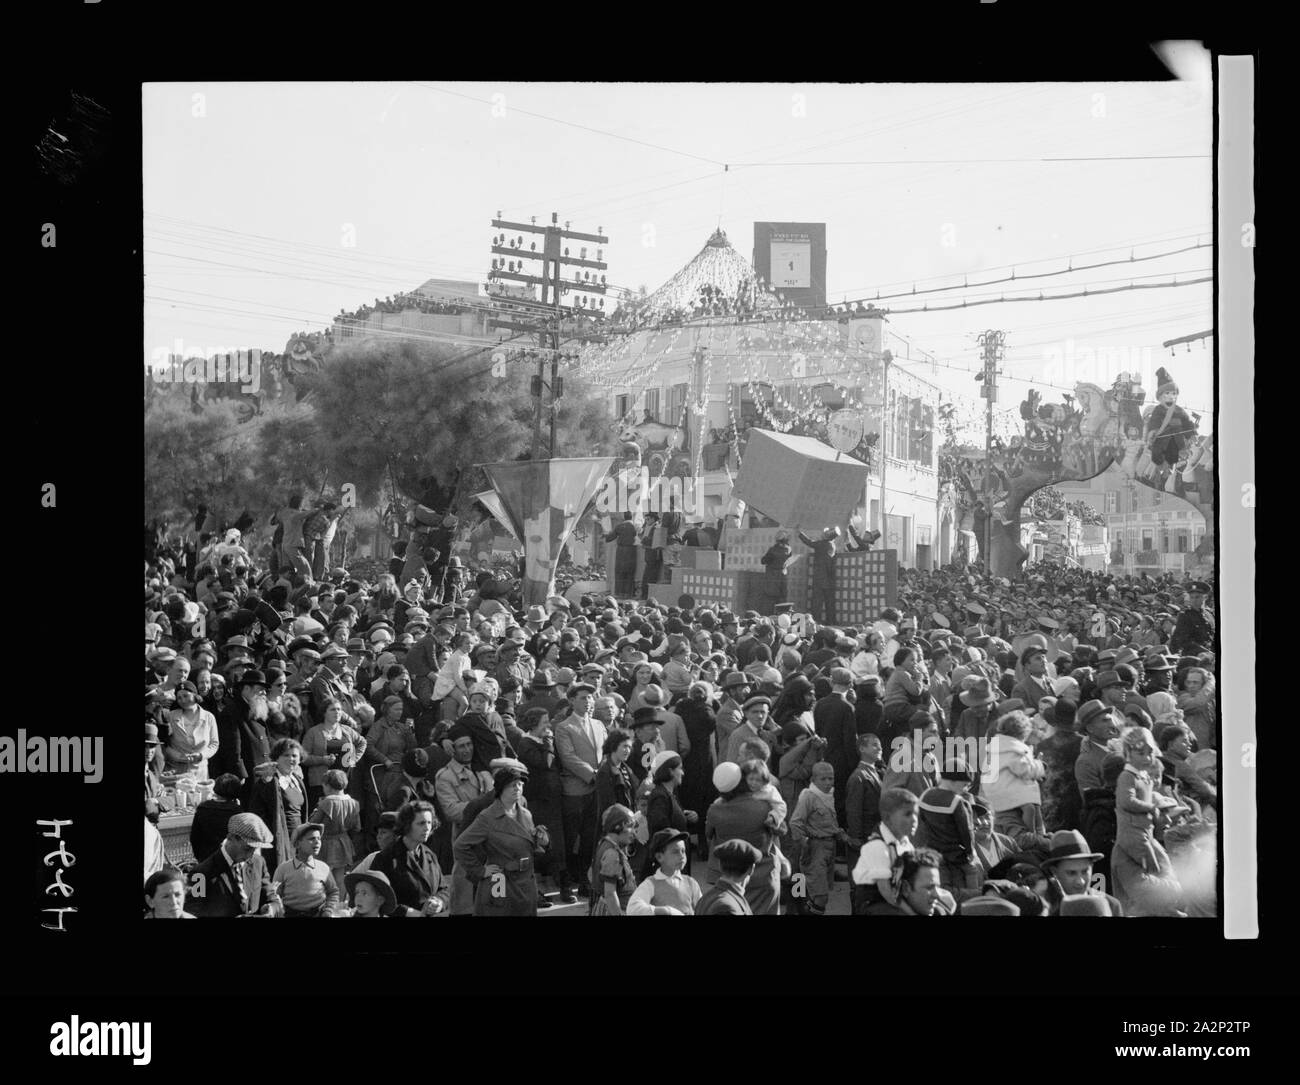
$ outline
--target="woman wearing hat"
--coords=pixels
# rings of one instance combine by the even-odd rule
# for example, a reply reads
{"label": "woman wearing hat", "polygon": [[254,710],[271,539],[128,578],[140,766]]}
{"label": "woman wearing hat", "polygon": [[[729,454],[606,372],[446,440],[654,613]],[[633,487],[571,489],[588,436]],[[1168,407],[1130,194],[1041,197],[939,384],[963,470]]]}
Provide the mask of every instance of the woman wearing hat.
{"label": "woman wearing hat", "polygon": [[494,801],[477,815],[456,839],[453,848],[456,866],[462,868],[474,887],[474,916],[536,916],[538,896],[535,868],[535,853],[548,850],[549,838],[545,826],[535,826],[530,811],[521,800],[530,772],[518,761],[496,770],[493,777]]}
{"label": "woman wearing hat", "polygon": [[168,770],[174,773],[191,775],[196,781],[206,781],[208,777],[208,761],[218,750],[218,725],[212,714],[200,706],[197,688],[187,679],[177,686],[175,694],[176,707],[167,712],[168,737],[164,752]]}

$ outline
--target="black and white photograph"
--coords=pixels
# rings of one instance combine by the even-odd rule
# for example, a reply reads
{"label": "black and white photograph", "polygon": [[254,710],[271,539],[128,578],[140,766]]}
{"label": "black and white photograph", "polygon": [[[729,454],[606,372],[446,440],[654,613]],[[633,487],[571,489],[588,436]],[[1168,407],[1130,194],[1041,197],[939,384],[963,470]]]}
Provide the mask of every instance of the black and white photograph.
{"label": "black and white photograph", "polygon": [[[498,1075],[526,1026],[577,1051],[604,1050],[603,1014],[575,1016],[559,1000],[619,1000],[622,1047],[635,1054],[652,1031],[627,1003],[649,997],[666,1022],[687,1006],[782,1053],[808,1027],[930,1056],[929,1034],[950,1018],[985,1046],[1029,1031],[1078,1067],[1242,1062],[1283,1037],[1270,1007],[1287,985],[1277,801],[1290,790],[1256,773],[1257,670],[1276,659],[1286,624],[1256,602],[1258,572],[1285,591],[1285,566],[1256,544],[1256,435],[1276,427],[1257,411],[1256,326],[1278,310],[1257,302],[1258,43],[1102,23],[1046,33],[1014,0],[971,2],[969,38],[936,6],[913,25],[750,45],[697,28],[680,47],[607,33],[540,52],[459,28],[450,11],[407,24],[396,10],[343,18],[325,49],[264,19],[246,43],[234,9],[153,54],[144,23],[106,1],[68,7],[68,47],[31,86],[24,153],[33,182],[21,310],[51,356],[16,368],[10,403],[35,515],[15,525],[10,598],[17,681],[39,686],[0,732],[0,781],[18,849],[0,921],[14,944],[0,1041],[35,1066],[91,1057],[189,1075],[295,1053],[330,1073],[377,1072],[415,1023],[414,1045],[384,1073],[449,1052]],[[541,918],[767,916],[746,939],[679,924],[607,939]],[[994,933],[964,922],[894,934],[864,917],[1137,919]],[[514,918],[514,926],[369,928],[242,923],[243,919]],[[125,736],[133,667],[144,676],[144,765]],[[135,570],[144,575],[144,658],[126,640]],[[143,920],[199,919],[178,936]]]}
{"label": "black and white photograph", "polygon": [[[1211,87],[1209,55],[1192,49],[1182,79],[1151,83],[930,85],[336,83],[150,84],[143,86],[146,918],[972,915],[1217,918],[1219,775]],[[277,184],[253,164],[315,162],[301,184]]]}

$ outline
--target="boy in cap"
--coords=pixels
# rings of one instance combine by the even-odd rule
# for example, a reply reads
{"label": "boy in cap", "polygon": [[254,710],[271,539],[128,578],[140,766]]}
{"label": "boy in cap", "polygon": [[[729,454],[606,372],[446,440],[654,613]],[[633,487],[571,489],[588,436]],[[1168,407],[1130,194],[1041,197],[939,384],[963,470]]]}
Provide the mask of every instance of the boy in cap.
{"label": "boy in cap", "polygon": [[289,918],[322,917],[332,914],[339,899],[339,888],[329,867],[317,857],[322,847],[324,828],[321,824],[308,822],[301,825],[294,831],[292,840],[296,857],[280,864],[273,876],[273,882],[279,886],[284,905],[285,916]]}
{"label": "boy in cap", "polygon": [[746,898],[745,893],[749,880],[762,856],[758,848],[744,840],[732,839],[718,844],[714,849],[713,854],[721,873],[714,885],[701,896],[695,915],[753,915],[752,909]]}
{"label": "boy in cap", "polygon": [[667,827],[656,832],[650,842],[649,851],[656,865],[655,871],[639,885],[630,898],[626,911],[626,915],[695,915],[703,894],[697,881],[683,872],[687,857],[688,833]]}

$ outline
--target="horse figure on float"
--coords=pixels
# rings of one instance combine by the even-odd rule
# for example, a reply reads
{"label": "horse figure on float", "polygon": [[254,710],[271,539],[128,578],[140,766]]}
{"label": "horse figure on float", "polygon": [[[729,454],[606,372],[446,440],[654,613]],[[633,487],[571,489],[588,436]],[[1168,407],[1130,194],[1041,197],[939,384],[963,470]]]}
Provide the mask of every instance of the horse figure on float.
{"label": "horse figure on float", "polygon": [[1110,391],[1084,381],[1075,386],[1075,395],[1062,404],[1041,404],[1039,394],[1033,391],[1020,409],[1027,428],[1024,443],[996,455],[991,467],[1005,477],[1008,487],[995,506],[986,567],[991,576],[1017,577],[1028,553],[1020,543],[1021,507],[1037,489],[1065,481],[1086,481],[1119,463],[1139,483],[1185,499],[1202,513],[1208,526],[1203,550],[1211,553],[1214,518],[1213,436],[1201,435],[1188,442],[1188,451],[1175,470],[1154,471],[1142,458],[1143,415],[1140,408],[1145,394],[1123,374]]}
{"label": "horse figure on float", "polygon": [[[615,425],[619,440],[624,446],[634,445],[639,449],[642,462],[646,464],[652,478],[668,473],[670,467],[680,471],[687,432],[681,427],[664,424],[647,417],[638,423],[632,424],[632,411]],[[689,463],[684,471],[689,474]]]}

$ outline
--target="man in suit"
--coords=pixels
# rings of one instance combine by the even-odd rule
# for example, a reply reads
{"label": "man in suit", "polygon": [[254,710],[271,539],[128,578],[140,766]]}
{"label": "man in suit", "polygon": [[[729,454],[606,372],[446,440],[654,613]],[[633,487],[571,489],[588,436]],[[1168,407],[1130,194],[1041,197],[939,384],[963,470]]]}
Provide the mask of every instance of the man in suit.
{"label": "man in suit", "polygon": [[1075,726],[1084,736],[1074,768],[1075,779],[1081,796],[1089,789],[1102,786],[1102,764],[1110,754],[1119,752],[1113,744],[1120,734],[1117,710],[1099,700],[1091,700],[1080,706],[1076,713]]}
{"label": "man in suit", "polygon": [[826,739],[827,745],[821,756],[834,767],[834,801],[840,826],[845,825],[845,803],[847,782],[858,763],[857,739],[854,708],[848,701],[848,694],[853,685],[853,675],[848,669],[836,667],[831,670],[831,693],[819,700],[814,706],[813,716],[816,733]]}
{"label": "man in suit", "polygon": [[568,872],[571,883],[577,886],[580,896],[588,885],[587,871],[593,855],[597,834],[595,773],[600,763],[607,730],[592,714],[596,689],[589,683],[579,682],[569,688],[571,711],[556,727],[555,744],[561,771],[563,834],[568,847]]}
{"label": "man in suit", "polygon": [[274,838],[264,821],[255,813],[239,813],[232,816],[227,827],[227,835],[218,850],[192,870],[188,879],[188,910],[197,917],[279,917],[283,915],[283,906],[273,885],[262,854],[263,849],[274,847]]}
{"label": "man in suit", "polygon": [[376,856],[370,870],[386,875],[393,888],[398,905],[388,915],[395,917],[430,917],[448,914],[450,899],[450,880],[444,876],[434,851],[427,844],[435,823],[435,815],[432,803],[416,801],[404,804],[397,812],[396,839]]}
{"label": "man in suit", "polygon": [[713,853],[721,873],[716,883],[703,894],[696,908],[695,915],[754,915],[752,909],[745,896],[745,890],[751,875],[763,855],[758,848],[744,840],[731,839],[717,845]]}
{"label": "man in suit", "polygon": [[314,724],[322,724],[325,719],[325,707],[329,700],[338,700],[345,703],[349,700],[346,689],[338,679],[338,675],[348,663],[349,657],[346,649],[336,644],[332,644],[321,653],[322,667],[313,677],[310,687],[310,713]]}
{"label": "man in suit", "polygon": [[1012,697],[1021,699],[1025,705],[1036,709],[1042,698],[1054,696],[1054,691],[1047,674],[1047,649],[1035,645],[1027,646],[1019,659],[1025,672],[1023,679],[1013,688]]}
{"label": "man in suit", "polygon": [[848,779],[845,789],[845,827],[851,839],[860,848],[880,824],[879,802],[883,787],[882,745],[878,734],[868,733],[858,737],[859,763]]}

